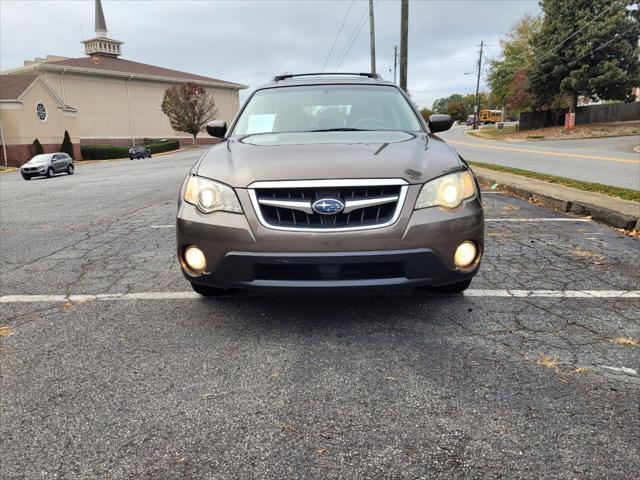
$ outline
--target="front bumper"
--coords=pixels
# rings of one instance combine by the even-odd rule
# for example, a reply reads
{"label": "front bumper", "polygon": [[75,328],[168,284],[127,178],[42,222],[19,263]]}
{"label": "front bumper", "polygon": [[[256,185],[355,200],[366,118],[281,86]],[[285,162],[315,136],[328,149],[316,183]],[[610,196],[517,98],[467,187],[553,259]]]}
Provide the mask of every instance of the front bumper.
{"label": "front bumper", "polygon": [[[439,286],[458,282],[471,278],[478,270],[480,258],[468,269],[458,269],[453,262],[455,248],[466,239],[476,243],[481,256],[484,246],[484,218],[480,198],[474,197],[452,211],[437,207],[414,211],[413,207],[421,185],[411,185],[401,215],[395,223],[386,227],[360,231],[340,232],[302,232],[273,230],[262,225],[255,214],[246,190],[236,189],[245,215],[220,212],[212,214],[203,214],[190,204],[180,201],[176,225],[178,254],[185,277],[193,283],[220,288],[236,288],[252,290],[311,290],[341,291],[345,289],[369,289],[410,288],[416,286]],[[183,250],[190,245],[195,245],[205,253],[207,266],[202,274],[192,274],[182,261]]]}

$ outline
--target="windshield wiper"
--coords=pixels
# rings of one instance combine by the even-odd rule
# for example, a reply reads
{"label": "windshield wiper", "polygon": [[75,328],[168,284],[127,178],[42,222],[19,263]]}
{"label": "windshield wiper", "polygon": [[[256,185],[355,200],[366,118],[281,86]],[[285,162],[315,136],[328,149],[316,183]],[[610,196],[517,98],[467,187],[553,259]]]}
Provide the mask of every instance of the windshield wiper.
{"label": "windshield wiper", "polygon": [[353,128],[347,127],[340,127],[338,128],[332,128],[324,129],[310,130],[310,132],[325,132],[344,131],[370,131],[366,129]]}

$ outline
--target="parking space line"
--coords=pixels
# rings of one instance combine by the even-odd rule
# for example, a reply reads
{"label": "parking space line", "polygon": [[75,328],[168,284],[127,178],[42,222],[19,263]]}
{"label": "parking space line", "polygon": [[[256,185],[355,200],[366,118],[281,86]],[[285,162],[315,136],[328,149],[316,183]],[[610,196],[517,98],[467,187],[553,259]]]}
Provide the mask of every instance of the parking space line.
{"label": "parking space line", "polygon": [[557,218],[550,217],[552,218],[485,218],[485,222],[591,222],[591,219],[585,218],[567,218],[563,217]]}
{"label": "parking space line", "polygon": [[[204,298],[197,293],[190,291],[180,291],[176,292],[148,292],[126,293],[87,294],[65,295],[8,295],[0,296],[0,303],[63,303],[70,302],[83,303],[91,301],[121,301],[150,300],[154,301],[165,300],[183,300]],[[464,296],[473,297],[533,298],[580,298],[584,299],[603,298],[614,298],[633,299],[640,298],[640,290],[524,290],[496,289],[490,290],[486,289],[470,289],[464,292]]]}

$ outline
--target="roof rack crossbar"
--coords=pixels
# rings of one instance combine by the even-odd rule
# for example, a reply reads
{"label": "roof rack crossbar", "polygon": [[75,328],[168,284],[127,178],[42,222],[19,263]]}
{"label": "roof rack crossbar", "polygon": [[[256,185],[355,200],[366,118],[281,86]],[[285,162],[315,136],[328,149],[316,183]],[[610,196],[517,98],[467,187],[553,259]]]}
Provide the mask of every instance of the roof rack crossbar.
{"label": "roof rack crossbar", "polygon": [[340,76],[344,75],[351,76],[362,76],[370,78],[377,79],[381,77],[376,73],[360,72],[356,73],[346,72],[319,72],[317,73],[288,74],[279,75],[275,76],[272,81],[276,82],[281,81],[290,78],[308,76],[327,76],[329,75],[334,76],[338,75]]}

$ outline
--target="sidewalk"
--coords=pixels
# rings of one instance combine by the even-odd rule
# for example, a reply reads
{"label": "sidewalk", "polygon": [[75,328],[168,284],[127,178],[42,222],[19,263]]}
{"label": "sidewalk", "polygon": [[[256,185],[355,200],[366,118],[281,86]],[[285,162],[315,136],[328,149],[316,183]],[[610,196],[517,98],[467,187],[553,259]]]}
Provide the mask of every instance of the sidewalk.
{"label": "sidewalk", "polygon": [[472,168],[481,184],[496,185],[498,190],[506,191],[520,198],[531,201],[544,207],[591,217],[595,221],[617,228],[628,230],[640,230],[640,203],[619,199],[596,193],[589,192],[508,173],[495,171],[473,166]]}

